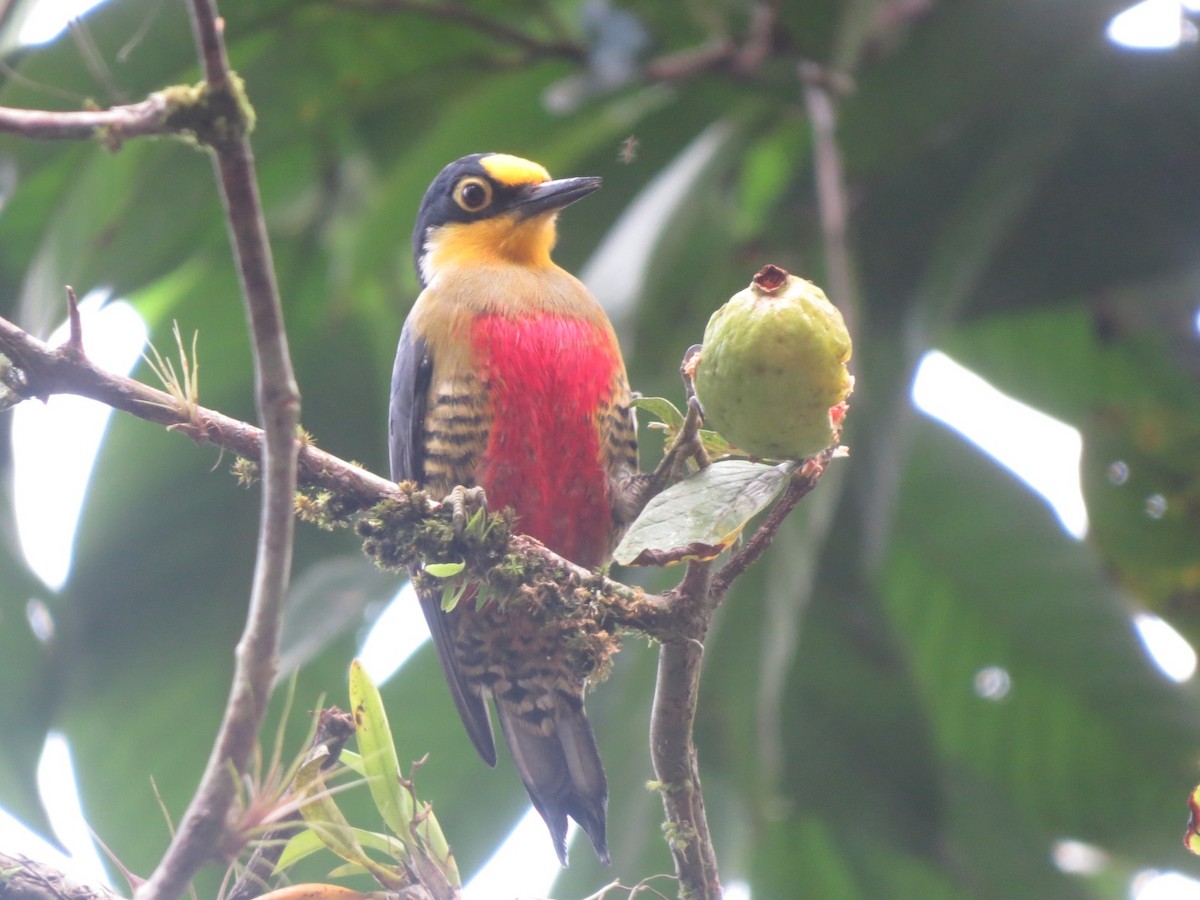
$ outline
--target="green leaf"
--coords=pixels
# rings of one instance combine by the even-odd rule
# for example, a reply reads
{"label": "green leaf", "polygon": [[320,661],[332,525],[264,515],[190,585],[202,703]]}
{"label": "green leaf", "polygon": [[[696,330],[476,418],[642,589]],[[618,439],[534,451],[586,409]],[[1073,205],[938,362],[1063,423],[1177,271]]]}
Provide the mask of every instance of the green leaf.
{"label": "green leaf", "polygon": [[[450,582],[442,586],[442,594],[440,604],[442,611],[447,612],[453,611],[464,597],[471,585],[464,581],[459,582]],[[486,592],[477,588],[476,598],[479,605],[485,601]]]}
{"label": "green leaf", "polygon": [[273,874],[278,874],[284,872],[294,864],[325,848],[325,844],[315,832],[309,829],[304,829],[291,837],[285,846],[273,870]]}
{"label": "green leaf", "polygon": [[354,835],[353,831],[330,794],[321,770],[329,754],[325,751],[314,755],[296,773],[295,784],[297,791],[304,799],[300,804],[300,810],[308,826],[324,845],[341,858],[353,862],[366,861],[366,855]]}
{"label": "green leaf", "polygon": [[401,841],[408,841],[413,823],[414,809],[411,792],[401,782],[399,762],[383,704],[378,690],[359,661],[353,660],[350,670],[350,701],[356,728],[356,735],[369,788],[377,808],[385,823]]}
{"label": "green leaf", "polygon": [[350,674],[350,695],[362,763],[370,789],[380,815],[404,847],[404,858],[410,861],[420,880],[440,896],[435,886],[442,883],[448,890],[462,883],[457,864],[431,807],[426,802],[416,811],[412,784],[401,779],[397,755],[380,693],[359,661],[353,660]]}
{"label": "green leaf", "polygon": [[707,429],[699,429],[698,436],[702,446],[709,457],[715,459],[732,455],[745,455],[743,451],[738,450],[727,440],[721,435],[715,431]]}
{"label": "green leaf", "polygon": [[794,468],[790,463],[776,466],[740,460],[729,460],[715,463],[666,489],[650,501],[613,553],[619,564],[658,565],[693,557],[710,558],[717,555],[734,541],[751,518],[767,507],[784,488]]}
{"label": "green leaf", "polygon": [[465,568],[465,562],[458,562],[454,563],[428,563],[424,566],[424,570],[429,574],[438,578],[451,578],[461,573]]}
{"label": "green leaf", "polygon": [[645,410],[667,426],[669,433],[673,433],[682,427],[684,420],[684,415],[670,400],[660,397],[637,397],[631,402],[631,406]]}
{"label": "green leaf", "polygon": [[[284,872],[293,865],[326,848],[326,844],[318,834],[310,829],[305,829],[290,838],[274,869],[275,874]],[[374,850],[402,863],[406,858],[406,849],[394,836],[376,833],[357,828],[350,828],[354,838],[361,847]]]}

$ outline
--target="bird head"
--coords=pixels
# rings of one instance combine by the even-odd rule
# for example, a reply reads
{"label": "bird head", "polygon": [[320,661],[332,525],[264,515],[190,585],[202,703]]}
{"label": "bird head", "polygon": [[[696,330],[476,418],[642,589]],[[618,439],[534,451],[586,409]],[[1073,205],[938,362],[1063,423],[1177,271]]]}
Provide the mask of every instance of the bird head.
{"label": "bird head", "polygon": [[423,287],[439,269],[447,265],[510,264],[539,267],[552,265],[549,257],[556,239],[555,220],[560,209],[596,190],[602,181],[599,177],[581,177],[553,180],[540,164],[506,154],[488,153],[466,156],[446,166],[428,187],[420,207],[413,237],[414,261]]}

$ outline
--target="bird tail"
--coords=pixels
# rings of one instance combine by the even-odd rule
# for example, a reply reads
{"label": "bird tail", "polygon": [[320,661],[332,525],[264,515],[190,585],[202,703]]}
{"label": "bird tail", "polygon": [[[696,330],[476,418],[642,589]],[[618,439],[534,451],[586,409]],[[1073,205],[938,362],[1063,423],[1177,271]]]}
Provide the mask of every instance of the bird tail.
{"label": "bird tail", "polygon": [[567,866],[566,836],[568,816],[576,821],[588,835],[600,861],[606,865],[610,862],[606,839],[607,781],[592,729],[583,709],[582,700],[569,701],[559,694],[554,712],[548,716],[551,721],[535,724],[512,704],[497,698],[496,706],[507,746],[534,805],[548,826],[560,863]]}

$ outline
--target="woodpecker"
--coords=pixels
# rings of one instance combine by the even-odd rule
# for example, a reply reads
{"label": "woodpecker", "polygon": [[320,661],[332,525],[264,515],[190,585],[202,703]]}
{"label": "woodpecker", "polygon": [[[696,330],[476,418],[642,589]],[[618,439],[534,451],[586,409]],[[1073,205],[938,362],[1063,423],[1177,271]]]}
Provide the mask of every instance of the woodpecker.
{"label": "woodpecker", "polygon": [[[511,155],[490,153],[469,155],[446,166],[429,186],[420,206],[413,237],[413,254],[422,289],[403,326],[392,376],[389,426],[392,479],[413,480],[438,497],[459,487],[482,487],[490,508],[513,508],[516,528],[574,563],[595,568],[605,564],[630,515],[623,507],[622,486],[637,476],[637,444],[627,376],[612,324],[586,286],[551,260],[559,210],[599,188],[597,176],[552,180],[543,166]],[[461,600],[451,612],[442,611],[440,594],[419,592],[419,599],[458,712],[477,751],[490,767],[497,759],[487,700],[494,704],[510,754],[533,803],[546,822],[561,864],[566,866],[567,817],[574,818],[587,833],[601,862],[609,863],[606,835],[607,780],[583,703],[587,677],[568,661],[563,630],[540,626],[519,606]]]}

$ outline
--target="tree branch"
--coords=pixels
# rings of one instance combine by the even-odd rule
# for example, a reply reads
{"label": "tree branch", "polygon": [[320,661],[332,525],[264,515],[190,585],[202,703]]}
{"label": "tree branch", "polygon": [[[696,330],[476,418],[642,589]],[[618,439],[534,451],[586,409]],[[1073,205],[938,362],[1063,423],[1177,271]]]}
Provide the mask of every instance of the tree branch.
{"label": "tree branch", "polygon": [[[46,399],[53,394],[71,394],[86,397],[189,437],[198,444],[215,446],[262,464],[263,429],[205,407],[185,404],[171,395],[130,378],[100,369],[85,356],[72,354],[66,346],[54,349],[0,316],[0,353],[10,359],[16,372],[10,378],[18,383],[8,385],[13,391],[31,399]],[[294,439],[299,484],[336,494],[349,507],[362,509],[396,494],[396,483],[342,460],[306,441]]]}
{"label": "tree branch", "polygon": [[0,133],[13,133],[29,139],[52,140],[80,140],[97,139],[114,151],[128,138],[160,135],[181,137],[188,136],[199,143],[215,147],[220,143],[240,138],[253,123],[253,112],[246,103],[236,76],[231,73],[219,90],[210,81],[195,85],[175,85],[153,93],[138,103],[111,107],[105,110],[59,111],[35,110],[0,107]]}
{"label": "tree branch", "polygon": [[0,852],[0,898],[7,900],[85,900],[115,900],[119,896],[106,888],[81,885],[53,867],[21,855],[11,855]]}
{"label": "tree branch", "polygon": [[105,110],[57,111],[31,110],[0,107],[0,133],[10,133],[33,139],[60,140],[76,140],[100,137],[107,143],[118,143],[127,138],[141,136],[171,134],[178,130],[172,122],[173,113],[178,109],[178,96],[174,88],[150,94],[146,99],[136,103],[112,107]]}
{"label": "tree branch", "polygon": [[665,836],[673,857],[680,888],[679,895],[693,900],[715,900],[722,896],[714,844],[709,833],[699,773],[699,763],[693,735],[693,724],[698,705],[700,676],[706,636],[712,610],[706,601],[710,593],[710,562],[691,562],[683,581],[671,593],[672,606],[680,608],[678,634],[662,640],[652,711],[650,738],[651,756],[666,816]]}
{"label": "tree branch", "polygon": [[264,488],[255,570],[245,628],[235,652],[235,671],[225,714],[200,784],[163,859],[136,895],[141,900],[179,897],[198,868],[214,856],[237,788],[231,773],[242,774],[250,761],[275,675],[282,606],[289,579],[294,528],[294,496],[297,480],[295,443],[299,417],[299,395],[290,360],[277,285],[258,190],[253,156],[247,135],[254,118],[229,67],[223,39],[223,23],[214,0],[193,0],[190,7],[194,34],[220,128],[200,137],[212,148],[253,339],[258,415],[263,424],[262,467]]}

